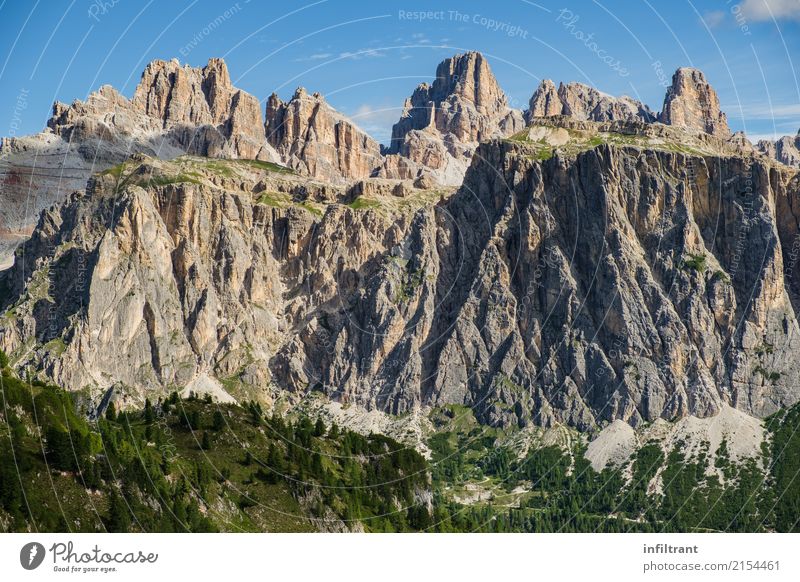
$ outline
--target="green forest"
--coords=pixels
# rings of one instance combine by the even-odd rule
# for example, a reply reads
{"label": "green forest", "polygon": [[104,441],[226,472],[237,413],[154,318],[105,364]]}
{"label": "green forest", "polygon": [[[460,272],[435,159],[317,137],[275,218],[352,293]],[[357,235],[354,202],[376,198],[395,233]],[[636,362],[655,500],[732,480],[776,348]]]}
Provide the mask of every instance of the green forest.
{"label": "green forest", "polygon": [[[266,413],[258,403],[222,404],[192,395],[182,399],[175,392],[136,411],[119,411],[111,404],[97,419],[78,413],[74,395],[44,383],[23,381],[3,366],[0,417],[0,531],[115,532],[314,531],[423,532],[563,532],[798,531],[800,515],[800,405],[766,419],[769,436],[761,460],[737,465],[727,459],[724,442],[714,461],[716,471],[708,472],[705,454],[687,460],[677,447],[666,454],[654,443],[641,447],[627,466],[595,472],[585,459],[581,443],[568,448],[552,445],[533,448],[521,456],[498,442],[498,430],[471,422],[453,422],[454,409],[437,411],[440,428],[429,437],[430,458],[383,435],[362,435],[314,418]],[[661,490],[647,490],[659,470]]]}

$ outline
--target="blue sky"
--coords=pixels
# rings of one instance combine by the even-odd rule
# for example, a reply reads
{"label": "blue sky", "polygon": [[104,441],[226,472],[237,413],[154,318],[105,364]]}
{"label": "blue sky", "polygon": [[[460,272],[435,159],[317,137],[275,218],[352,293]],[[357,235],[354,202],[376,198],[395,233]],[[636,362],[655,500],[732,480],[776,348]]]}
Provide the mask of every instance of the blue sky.
{"label": "blue sky", "polygon": [[[800,129],[800,0],[703,0],[570,0],[426,1],[301,0],[284,2],[185,0],[161,1],[133,0],[0,0],[0,136],[32,134],[44,128],[53,101],[80,99],[103,84],[112,84],[130,97],[147,61],[174,58],[202,67],[212,55],[225,57],[236,85],[265,100],[273,90],[286,99],[299,84],[323,94],[331,103],[384,143],[404,101],[418,83],[432,80],[437,63],[447,56],[470,49],[484,52],[513,106],[524,108],[541,78],[588,83],[610,94],[630,94],[660,111],[666,81],[678,66],[690,65],[702,69],[719,94],[733,130],[744,130],[752,137],[794,134]],[[418,11],[434,12],[422,18]]]}

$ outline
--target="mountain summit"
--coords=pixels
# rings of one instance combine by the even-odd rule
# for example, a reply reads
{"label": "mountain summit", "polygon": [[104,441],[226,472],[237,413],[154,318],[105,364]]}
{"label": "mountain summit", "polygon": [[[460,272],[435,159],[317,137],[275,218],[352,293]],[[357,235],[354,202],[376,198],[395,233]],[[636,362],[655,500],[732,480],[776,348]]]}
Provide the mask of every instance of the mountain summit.
{"label": "mountain summit", "polygon": [[690,130],[700,131],[723,138],[729,137],[731,133],[727,123],[726,115],[721,111],[718,97],[715,91],[707,81],[702,71],[692,68],[679,68],[673,76],[671,85],[668,89],[665,99],[663,109],[659,119],[662,123],[686,128]]}
{"label": "mountain summit", "polygon": [[437,66],[435,82],[421,84],[405,102],[401,118],[393,127],[388,154],[399,154],[422,166],[438,171],[444,182],[458,183],[478,143],[483,140],[510,135],[522,129],[524,125],[521,112],[509,108],[507,100],[483,55],[477,52],[471,52],[445,59]]}

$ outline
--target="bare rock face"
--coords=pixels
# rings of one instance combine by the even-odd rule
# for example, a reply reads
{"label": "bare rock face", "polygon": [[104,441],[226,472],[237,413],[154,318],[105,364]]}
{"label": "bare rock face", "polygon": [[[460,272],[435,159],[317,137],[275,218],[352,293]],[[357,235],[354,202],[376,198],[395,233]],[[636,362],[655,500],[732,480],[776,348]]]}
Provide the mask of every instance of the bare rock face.
{"label": "bare rock face", "polygon": [[[727,151],[683,154],[667,139],[684,133],[660,124],[657,138],[607,131],[623,122],[602,122],[605,133],[624,135],[623,146],[608,142],[542,158],[538,141],[495,140],[480,144],[461,189],[441,201],[438,195],[412,212],[390,210],[407,186],[361,185],[356,194],[375,196],[371,206],[328,203],[322,210],[312,204],[330,194],[321,190],[311,197],[304,180],[192,169],[201,178],[184,180],[190,168],[163,163],[153,181],[154,163],[142,163],[119,190],[112,176],[99,176],[85,195],[76,195],[44,214],[25,248],[27,269],[17,265],[0,274],[0,346],[15,363],[72,389],[131,386],[140,398],[202,379],[235,379],[245,397],[261,396],[267,385],[301,396],[312,389],[335,399],[398,414],[453,402],[473,408],[483,422],[508,425],[561,423],[587,428],[618,419],[636,426],[663,417],[710,416],[727,406],[761,417],[799,401],[797,345],[800,271],[793,251],[800,230],[795,198],[800,195],[800,178],[795,169]],[[281,198],[292,186],[309,197],[291,204]],[[698,133],[709,144],[728,141]],[[571,120],[588,128],[595,122]]]}
{"label": "bare rock face", "polygon": [[329,106],[319,93],[310,95],[302,88],[298,88],[291,100],[284,103],[274,93],[267,101],[265,130],[267,140],[279,154],[284,164],[320,179],[338,181],[368,177],[382,162],[379,144],[349,120]]}
{"label": "bare rock face", "polygon": [[239,157],[251,159],[274,159],[266,146],[262,130],[263,120],[258,99],[247,93],[232,86],[227,66],[222,59],[212,58],[203,69],[180,65],[178,61],[153,61],[146,68],[132,100],[133,105],[149,117],[161,120],[164,130],[171,130],[171,135],[190,152],[211,157]]}
{"label": "bare rock face", "polygon": [[[243,389],[236,397],[264,397],[272,379],[270,364],[278,349],[307,324],[325,329],[326,312],[351,304],[358,274],[368,269],[398,240],[407,225],[338,204],[319,217],[313,199],[332,195],[327,187],[281,170],[265,172],[257,166],[192,158],[169,163],[137,158],[124,165],[125,189],[118,189],[119,180],[110,174],[96,176],[85,193],[76,194],[43,213],[37,228],[23,248],[26,258],[40,260],[39,267],[15,265],[0,276],[2,311],[14,295],[22,300],[12,316],[0,318],[0,346],[15,354],[20,341],[36,340],[43,344],[32,357],[43,366],[44,374],[67,387],[87,387],[97,396],[113,386],[141,402],[142,395],[171,386],[183,387],[198,382],[220,386],[218,378]],[[396,197],[398,187],[382,184]],[[362,185],[363,192],[375,185]],[[36,271],[36,284],[29,278]]]}
{"label": "bare rock face", "polygon": [[480,53],[470,52],[447,59],[437,66],[436,78],[432,85],[421,84],[405,102],[401,118],[393,128],[389,154],[399,154],[420,165],[439,171],[445,182],[459,181],[479,141],[510,135],[522,129],[524,125],[521,113],[508,107],[507,100],[484,57]]}
{"label": "bare rock face", "polygon": [[668,89],[665,99],[663,109],[659,119],[662,123],[686,128],[693,131],[703,132],[724,138],[731,135],[725,114],[721,111],[718,96],[701,71],[693,68],[679,68],[673,76],[672,84]]}
{"label": "bare rock face", "polygon": [[795,138],[785,136],[774,142],[763,140],[759,141],[756,147],[758,151],[784,164],[794,167],[800,167],[800,130]]}
{"label": "bare rock face", "polygon": [[232,86],[226,64],[220,59],[211,59],[203,69],[180,65],[178,61],[154,61],[148,64],[132,99],[127,99],[110,86],[105,86],[89,96],[86,102],[76,101],[69,106],[56,102],[48,127],[53,133],[86,149],[88,155],[103,156],[102,147],[127,146],[128,153],[137,152],[170,157],[182,152],[213,157],[234,157],[275,160],[263,136],[260,104],[255,97]]}
{"label": "bare rock face", "polygon": [[563,104],[558,94],[558,91],[554,83],[548,79],[544,79],[532,96],[529,103],[529,107],[525,117],[532,118],[550,117],[563,114]]}
{"label": "bare rock face", "polygon": [[6,267],[10,259],[9,253],[20,239],[29,234],[41,211],[75,190],[82,190],[91,174],[121,163],[134,153],[169,159],[186,153],[219,158],[239,158],[279,161],[277,155],[265,139],[260,103],[255,97],[232,86],[226,64],[220,59],[211,59],[203,69],[182,66],[176,61],[153,61],[146,67],[133,98],[129,100],[110,85],[103,86],[84,101],[77,100],[68,105],[56,101],[46,132],[27,137],[3,140],[0,152],[8,169],[4,177],[3,202],[0,206],[0,267]]}
{"label": "bare rock face", "polygon": [[627,96],[616,98],[605,94],[589,86],[579,83],[562,84],[559,88],[559,96],[564,105],[564,114],[575,118],[601,122],[606,121],[616,121],[639,120],[646,122],[655,121],[655,116],[647,106]]}
{"label": "bare rock face", "polygon": [[640,121],[649,123],[656,120],[656,115],[645,105],[627,96],[613,97],[584,84],[574,82],[560,85],[557,91],[552,81],[545,79],[531,98],[526,116],[528,120],[536,118],[564,115],[580,120],[587,120],[600,122],[609,121]]}

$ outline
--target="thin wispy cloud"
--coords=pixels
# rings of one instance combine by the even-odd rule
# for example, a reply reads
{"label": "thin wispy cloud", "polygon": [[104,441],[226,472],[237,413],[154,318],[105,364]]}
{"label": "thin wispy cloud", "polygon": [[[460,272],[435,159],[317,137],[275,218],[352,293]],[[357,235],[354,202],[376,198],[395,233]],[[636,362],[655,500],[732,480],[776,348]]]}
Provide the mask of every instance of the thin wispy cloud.
{"label": "thin wispy cloud", "polygon": [[377,58],[386,56],[385,51],[377,49],[368,48],[355,51],[346,51],[339,54],[339,58],[357,60],[365,58]]}
{"label": "thin wispy cloud", "polygon": [[412,42],[418,44],[430,44],[431,40],[423,33],[414,33],[410,36],[412,37]]}
{"label": "thin wispy cloud", "polygon": [[792,137],[796,134],[789,132],[791,133],[779,133],[772,132],[770,133],[757,133],[747,134],[747,138],[752,142],[750,143],[756,144],[760,141],[764,141],[775,142],[785,137]]}
{"label": "thin wispy cloud", "polygon": [[322,60],[327,59],[333,56],[332,53],[318,53],[307,56],[294,59],[297,62],[301,62]]}
{"label": "thin wispy cloud", "polygon": [[725,12],[721,10],[707,12],[703,15],[702,19],[709,28],[716,28],[725,22],[727,16]]}

